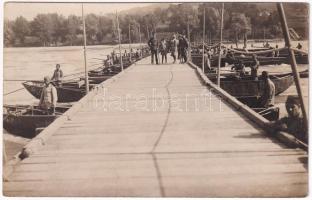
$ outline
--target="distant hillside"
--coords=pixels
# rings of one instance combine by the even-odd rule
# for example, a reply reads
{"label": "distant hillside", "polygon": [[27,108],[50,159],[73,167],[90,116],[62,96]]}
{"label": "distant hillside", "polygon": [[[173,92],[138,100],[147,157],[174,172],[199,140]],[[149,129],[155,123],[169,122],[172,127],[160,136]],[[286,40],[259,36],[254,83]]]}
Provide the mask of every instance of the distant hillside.
{"label": "distant hillside", "polygon": [[122,15],[126,14],[133,15],[135,14],[136,15],[142,16],[151,13],[153,13],[154,10],[159,9],[166,9],[171,5],[168,3],[151,3],[151,5],[144,7],[130,8],[132,9],[121,11],[120,14]]}

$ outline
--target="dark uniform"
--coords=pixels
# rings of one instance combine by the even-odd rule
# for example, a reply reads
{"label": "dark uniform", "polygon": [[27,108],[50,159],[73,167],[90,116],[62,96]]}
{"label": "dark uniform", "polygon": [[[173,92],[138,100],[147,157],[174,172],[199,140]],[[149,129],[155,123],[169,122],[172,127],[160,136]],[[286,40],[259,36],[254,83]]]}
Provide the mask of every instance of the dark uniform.
{"label": "dark uniform", "polygon": [[187,40],[183,35],[179,41],[180,49],[181,53],[180,51],[181,54],[180,55],[182,59],[182,62],[187,62],[187,58],[188,42]]}
{"label": "dark uniform", "polygon": [[259,62],[255,55],[253,55],[253,61],[251,67],[251,75],[254,80],[258,80],[258,74]]}
{"label": "dark uniform", "polygon": [[158,64],[158,42],[157,40],[153,35],[148,42],[148,46],[150,47],[151,53],[151,63],[154,64],[154,58],[155,56],[156,64]]}
{"label": "dark uniform", "polygon": [[264,71],[262,72],[262,76],[264,80],[264,82],[263,93],[260,99],[260,103],[261,107],[267,108],[274,105],[275,93],[275,87],[274,83],[270,80],[268,73],[269,72]]}
{"label": "dark uniform", "polygon": [[55,84],[60,87],[62,86],[62,82],[63,74],[62,70],[58,68],[58,69],[55,70],[52,77],[52,82],[53,80]]}

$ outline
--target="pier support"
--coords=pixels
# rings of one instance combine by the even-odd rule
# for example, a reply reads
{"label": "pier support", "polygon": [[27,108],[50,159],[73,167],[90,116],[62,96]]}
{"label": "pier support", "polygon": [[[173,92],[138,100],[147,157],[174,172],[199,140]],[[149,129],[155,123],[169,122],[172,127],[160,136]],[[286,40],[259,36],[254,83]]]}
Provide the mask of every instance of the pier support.
{"label": "pier support", "polygon": [[222,3],[221,14],[220,32],[220,36],[219,51],[218,63],[217,78],[217,84],[220,88],[220,72],[221,62],[222,44],[222,39],[223,27],[223,23],[224,7],[224,3]]}
{"label": "pier support", "polygon": [[300,84],[300,79],[299,74],[297,69],[297,65],[295,57],[294,51],[291,47],[291,42],[289,33],[289,29],[287,23],[285,14],[284,10],[283,5],[282,3],[277,3],[277,9],[279,13],[281,23],[284,37],[285,41],[285,45],[288,49],[289,54],[290,58],[290,62],[293,74],[296,87],[297,91],[300,101],[302,113],[304,120],[306,130],[308,130],[308,120],[306,111],[304,103],[303,96]]}

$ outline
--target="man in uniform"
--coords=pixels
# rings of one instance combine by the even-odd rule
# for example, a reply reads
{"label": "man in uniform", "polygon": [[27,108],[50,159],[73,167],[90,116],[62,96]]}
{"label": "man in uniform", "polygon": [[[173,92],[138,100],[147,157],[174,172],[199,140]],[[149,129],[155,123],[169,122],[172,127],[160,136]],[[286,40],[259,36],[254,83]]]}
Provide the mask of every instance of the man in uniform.
{"label": "man in uniform", "polygon": [[287,99],[285,104],[288,115],[287,117],[282,118],[275,123],[274,126],[275,130],[280,131],[284,131],[289,133],[293,135],[298,139],[304,142],[308,143],[308,134],[304,124],[304,121],[301,112],[301,107],[299,99],[299,97],[294,95],[290,95]]}
{"label": "man in uniform", "polygon": [[188,41],[185,35],[182,35],[181,37],[181,41],[179,41],[179,42],[181,49],[181,57],[182,63],[188,62],[187,61],[187,53],[189,46]]}
{"label": "man in uniform", "polygon": [[275,87],[274,83],[270,80],[269,75],[267,71],[263,71],[262,73],[262,77],[264,82],[263,93],[261,97],[260,98],[260,103],[261,107],[267,108],[272,106],[274,105],[275,93]]}
{"label": "man in uniform", "polygon": [[60,64],[56,64],[56,68],[54,72],[52,77],[52,81],[55,82],[56,86],[61,86],[62,84],[63,73],[61,69],[60,68]]}
{"label": "man in uniform", "polygon": [[256,55],[254,53],[252,56],[253,61],[250,67],[251,69],[251,76],[254,80],[258,80],[258,71],[257,73],[259,66],[259,62]]}
{"label": "man in uniform", "polygon": [[154,58],[155,56],[156,64],[158,64],[158,42],[156,38],[156,33],[154,32],[153,31],[152,36],[149,40],[148,43],[148,45],[151,51],[151,63],[154,64]]}
{"label": "man in uniform", "polygon": [[57,91],[55,87],[51,84],[51,81],[49,77],[47,76],[45,77],[44,78],[44,87],[43,87],[39,103],[39,107],[44,110],[45,110],[47,114],[54,114],[57,100],[58,100]]}
{"label": "man in uniform", "polygon": [[176,39],[176,35],[174,34],[172,37],[170,48],[171,50],[171,56],[173,57],[174,61],[173,63],[175,63],[177,58],[178,46],[179,41]]}

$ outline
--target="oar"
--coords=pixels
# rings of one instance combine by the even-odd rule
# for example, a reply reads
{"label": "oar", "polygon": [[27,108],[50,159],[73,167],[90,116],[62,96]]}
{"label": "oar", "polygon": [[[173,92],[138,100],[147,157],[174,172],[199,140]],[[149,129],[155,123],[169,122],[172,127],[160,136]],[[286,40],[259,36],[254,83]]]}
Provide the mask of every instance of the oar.
{"label": "oar", "polygon": [[17,82],[26,81],[31,81],[29,82],[34,81],[39,81],[37,80],[23,79],[5,79],[2,81],[19,81]]}

